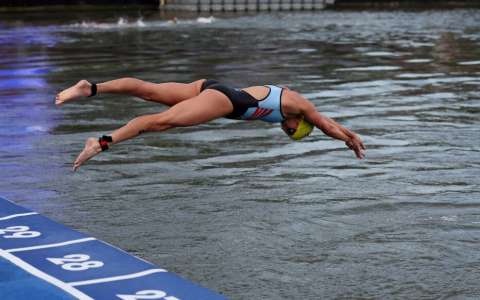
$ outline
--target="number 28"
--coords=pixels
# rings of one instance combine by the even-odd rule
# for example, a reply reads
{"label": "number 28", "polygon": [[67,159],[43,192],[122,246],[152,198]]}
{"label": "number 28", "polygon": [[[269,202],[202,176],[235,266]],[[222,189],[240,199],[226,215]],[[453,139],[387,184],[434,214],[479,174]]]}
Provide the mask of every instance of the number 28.
{"label": "number 28", "polygon": [[83,271],[92,268],[98,268],[104,266],[103,262],[99,261],[89,261],[90,256],[83,254],[69,254],[71,255],[66,255],[62,258],[48,258],[46,259],[56,265],[60,265],[64,269],[70,271]]}

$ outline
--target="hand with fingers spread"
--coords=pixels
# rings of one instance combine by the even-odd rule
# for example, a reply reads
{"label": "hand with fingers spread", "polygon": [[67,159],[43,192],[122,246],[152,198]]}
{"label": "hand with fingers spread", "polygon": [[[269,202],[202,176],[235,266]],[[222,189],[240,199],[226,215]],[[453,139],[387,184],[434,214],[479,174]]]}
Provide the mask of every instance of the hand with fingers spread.
{"label": "hand with fingers spread", "polygon": [[365,156],[364,152],[366,149],[363,143],[360,138],[356,135],[353,135],[349,140],[344,143],[348,146],[346,147],[350,148],[353,152],[354,151],[357,158],[361,159],[365,158]]}

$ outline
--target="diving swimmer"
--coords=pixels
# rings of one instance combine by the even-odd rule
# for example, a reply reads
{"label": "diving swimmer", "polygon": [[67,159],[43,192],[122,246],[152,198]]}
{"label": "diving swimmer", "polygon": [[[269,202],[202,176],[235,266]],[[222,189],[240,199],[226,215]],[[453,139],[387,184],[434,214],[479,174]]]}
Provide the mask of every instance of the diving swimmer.
{"label": "diving swimmer", "polygon": [[159,113],[144,115],[134,118],[121,128],[99,138],[88,138],[82,151],[74,161],[73,170],[75,171],[88,160],[113,145],[147,132],[160,132],[177,127],[185,127],[197,125],[208,122],[221,117],[240,120],[259,120],[272,123],[280,123],[284,132],[293,140],[300,140],[310,134],[314,127],[318,128],[325,134],[335,139],[342,140],[355,154],[358,159],[364,159],[365,146],[358,135],[317,111],[313,103],[306,99],[299,93],[287,88],[273,85],[253,86],[241,89],[236,89],[223,84],[215,80],[203,79],[188,83],[167,82],[163,83],[153,83],[134,78],[121,78],[101,83],[95,83],[84,80],[58,93],[54,101],[57,106],[81,97],[92,97],[99,94],[109,93],[114,94],[124,94],[138,97],[145,100],[163,104],[169,106],[168,110]]}

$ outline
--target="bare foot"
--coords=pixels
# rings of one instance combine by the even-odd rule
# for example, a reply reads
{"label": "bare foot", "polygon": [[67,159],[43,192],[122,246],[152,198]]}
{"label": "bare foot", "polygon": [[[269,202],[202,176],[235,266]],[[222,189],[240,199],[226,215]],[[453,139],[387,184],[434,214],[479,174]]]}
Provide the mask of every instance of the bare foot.
{"label": "bare foot", "polygon": [[101,147],[97,139],[93,138],[88,138],[86,141],[85,146],[83,150],[78,156],[75,161],[73,165],[73,171],[75,171],[85,162],[94,156],[101,152]]}
{"label": "bare foot", "polygon": [[58,94],[56,95],[55,102],[56,105],[60,105],[67,101],[72,100],[79,97],[85,97],[90,96],[91,92],[91,83],[90,83],[86,80],[80,80],[78,83],[71,87],[64,90]]}

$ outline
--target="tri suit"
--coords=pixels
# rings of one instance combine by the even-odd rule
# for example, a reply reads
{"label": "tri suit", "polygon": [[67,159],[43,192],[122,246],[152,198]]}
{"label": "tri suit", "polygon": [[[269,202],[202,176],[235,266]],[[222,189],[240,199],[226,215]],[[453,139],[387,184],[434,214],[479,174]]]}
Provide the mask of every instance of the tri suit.
{"label": "tri suit", "polygon": [[284,121],[285,119],[281,109],[281,98],[283,90],[282,88],[274,85],[266,85],[269,89],[268,95],[262,99],[257,99],[245,91],[233,88],[222,84],[215,80],[205,80],[202,85],[201,90],[202,92],[206,89],[214,89],[226,95],[233,105],[233,112],[226,116],[226,118],[242,120],[261,120],[266,122],[275,123]]}

